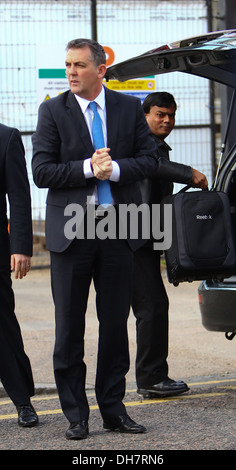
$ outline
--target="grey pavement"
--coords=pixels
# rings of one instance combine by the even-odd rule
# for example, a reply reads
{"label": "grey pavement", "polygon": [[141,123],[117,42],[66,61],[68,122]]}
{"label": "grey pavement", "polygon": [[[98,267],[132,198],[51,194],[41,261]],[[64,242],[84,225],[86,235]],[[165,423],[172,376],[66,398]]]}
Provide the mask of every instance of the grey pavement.
{"label": "grey pavement", "polygon": [[[224,333],[207,331],[202,325],[199,307],[197,289],[200,282],[184,283],[176,287],[168,283],[164,269],[163,275],[170,302],[169,353],[169,376],[174,379],[182,379],[192,383],[196,378],[213,376],[222,377],[236,376],[236,338],[230,341],[225,338]],[[54,309],[50,286],[50,273],[49,268],[44,269],[32,269],[24,279],[16,280],[12,277],[16,306],[16,312],[21,328],[26,352],[31,362],[36,389],[36,393],[56,391],[52,365],[52,358],[54,342]],[[85,361],[87,365],[87,389],[93,389],[95,377],[98,331],[98,324],[95,307],[95,295],[93,285],[91,285],[88,307],[86,316]],[[130,370],[127,375],[127,386],[135,387],[135,363],[136,345],[135,322],[134,316],[131,310],[129,320],[130,362]],[[0,386],[0,394],[4,397],[4,390]]]}
{"label": "grey pavement", "polygon": [[[48,269],[32,269],[24,280],[13,280],[16,302],[16,311],[21,327],[26,351],[31,361],[36,388],[36,395],[31,400],[39,415],[39,425],[34,428],[20,428],[17,424],[17,417],[14,405],[5,395],[4,389],[0,387],[1,402],[0,425],[0,447],[9,462],[19,464],[20,458],[25,467],[27,461],[32,466],[32,455],[23,451],[37,451],[37,462],[44,464],[49,457],[67,468],[74,464],[88,465],[90,459],[106,458],[106,466],[113,465],[130,464],[132,458],[134,466],[139,458],[148,459],[162,457],[164,466],[198,463],[202,466],[207,454],[191,453],[197,451],[224,451],[209,455],[213,464],[213,457],[218,465],[232,464],[233,458],[232,451],[236,449],[235,406],[236,366],[236,339],[228,342],[223,333],[209,332],[202,327],[197,292],[198,282],[190,284],[186,283],[176,288],[169,284],[163,271],[164,278],[170,301],[170,332],[169,375],[175,379],[185,379],[190,386],[190,392],[176,397],[153,400],[143,400],[136,392],[134,365],[136,349],[135,330],[135,320],[131,310],[129,321],[130,354],[131,366],[127,378],[127,389],[124,401],[130,416],[137,422],[146,426],[148,433],[137,435],[108,432],[103,429],[101,416],[96,401],[94,389],[98,332],[98,325],[95,309],[95,298],[93,286],[91,286],[87,314],[85,346],[85,361],[87,365],[87,394],[91,412],[89,422],[89,438],[82,441],[69,441],[64,438],[68,423],[61,410],[53,376],[52,357],[54,342],[54,310],[50,288],[50,274]],[[141,463],[153,464],[150,460]],[[96,464],[98,460],[92,460],[91,464]],[[185,450],[193,452],[183,454]]]}

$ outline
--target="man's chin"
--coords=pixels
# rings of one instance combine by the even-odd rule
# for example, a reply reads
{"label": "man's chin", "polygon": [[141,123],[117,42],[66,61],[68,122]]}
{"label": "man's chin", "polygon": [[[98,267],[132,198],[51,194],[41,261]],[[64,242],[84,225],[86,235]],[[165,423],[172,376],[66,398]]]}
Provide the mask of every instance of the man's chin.
{"label": "man's chin", "polygon": [[167,130],[164,132],[160,134],[159,133],[159,138],[163,140],[167,137],[168,137],[168,136],[170,133],[172,129],[168,130],[167,132]]}
{"label": "man's chin", "polygon": [[80,90],[78,86],[79,85],[76,85],[70,84],[70,88],[71,92],[75,94],[79,94]]}

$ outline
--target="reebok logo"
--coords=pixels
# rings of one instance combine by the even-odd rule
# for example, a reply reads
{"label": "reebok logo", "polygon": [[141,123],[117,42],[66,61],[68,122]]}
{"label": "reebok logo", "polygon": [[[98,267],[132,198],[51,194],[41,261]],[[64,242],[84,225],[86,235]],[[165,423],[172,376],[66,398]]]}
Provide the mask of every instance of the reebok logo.
{"label": "reebok logo", "polygon": [[196,219],[202,219],[200,220],[204,219],[207,220],[212,219],[212,215],[208,214],[210,215],[196,215]]}

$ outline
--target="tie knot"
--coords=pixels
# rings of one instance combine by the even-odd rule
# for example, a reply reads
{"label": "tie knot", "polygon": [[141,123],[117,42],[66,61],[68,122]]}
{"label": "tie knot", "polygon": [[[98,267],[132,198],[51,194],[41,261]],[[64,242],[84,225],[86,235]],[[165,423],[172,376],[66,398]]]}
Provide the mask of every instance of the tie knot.
{"label": "tie knot", "polygon": [[89,105],[90,109],[94,112],[97,110],[97,103],[93,101],[94,102],[90,102]]}

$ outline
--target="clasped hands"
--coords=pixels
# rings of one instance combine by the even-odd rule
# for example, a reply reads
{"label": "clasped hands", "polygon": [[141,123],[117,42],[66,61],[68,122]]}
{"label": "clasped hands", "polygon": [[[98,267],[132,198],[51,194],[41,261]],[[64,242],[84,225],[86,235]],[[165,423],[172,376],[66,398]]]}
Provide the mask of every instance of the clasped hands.
{"label": "clasped hands", "polygon": [[109,154],[110,148],[106,148],[97,149],[92,156],[91,161],[91,167],[94,175],[97,179],[102,180],[107,180],[111,176],[113,169],[111,156]]}

